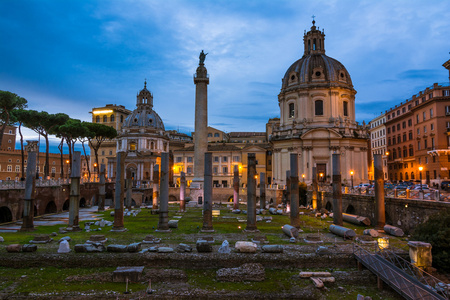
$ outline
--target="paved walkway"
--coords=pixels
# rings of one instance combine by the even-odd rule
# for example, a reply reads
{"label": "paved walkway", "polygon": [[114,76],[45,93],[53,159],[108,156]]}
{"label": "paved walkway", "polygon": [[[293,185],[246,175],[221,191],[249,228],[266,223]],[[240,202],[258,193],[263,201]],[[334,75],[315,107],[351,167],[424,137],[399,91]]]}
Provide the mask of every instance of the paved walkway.
{"label": "paved walkway", "polygon": [[[35,217],[33,222],[35,227],[42,226],[64,225],[68,225],[69,215],[69,211],[55,214],[46,215]],[[94,220],[99,220],[101,219],[99,214],[97,214],[98,206],[93,206],[88,208],[79,208],[79,221]],[[22,220],[12,223],[4,224],[0,224],[0,232],[17,232],[21,228],[22,224]]]}

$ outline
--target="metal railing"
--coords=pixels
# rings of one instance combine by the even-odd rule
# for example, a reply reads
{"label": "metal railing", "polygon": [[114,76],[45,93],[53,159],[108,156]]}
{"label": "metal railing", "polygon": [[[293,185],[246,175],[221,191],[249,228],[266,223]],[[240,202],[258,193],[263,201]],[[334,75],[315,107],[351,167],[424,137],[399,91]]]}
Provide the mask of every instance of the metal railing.
{"label": "metal railing", "polygon": [[[354,244],[353,253],[356,259],[377,276],[401,295],[407,299],[448,299],[448,293],[447,286],[436,279],[431,279],[432,275],[423,276],[425,277],[431,276],[428,280],[415,276],[411,276],[410,272],[420,273],[424,274],[423,271],[404,260],[402,262],[402,268],[398,267],[384,257],[380,252],[386,251],[385,249],[372,253],[358,245]],[[399,260],[399,257],[392,252],[388,255],[395,255],[395,260]],[[444,288],[440,288],[440,284],[443,284]]]}

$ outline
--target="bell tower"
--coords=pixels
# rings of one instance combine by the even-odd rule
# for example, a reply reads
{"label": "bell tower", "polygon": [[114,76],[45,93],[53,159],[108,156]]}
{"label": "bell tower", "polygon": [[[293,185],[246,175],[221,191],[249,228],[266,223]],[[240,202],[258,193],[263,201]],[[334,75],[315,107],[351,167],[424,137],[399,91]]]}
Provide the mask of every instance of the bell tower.
{"label": "bell tower", "polygon": [[324,45],[325,35],[323,29],[322,32],[316,28],[315,24],[315,20],[313,20],[311,30],[304,34],[303,41],[304,39],[304,55],[323,54],[325,54],[325,50]]}
{"label": "bell tower", "polygon": [[153,106],[153,96],[151,92],[146,88],[146,85],[147,83],[145,79],[144,85],[144,89],[141,90],[137,96],[137,102],[136,102],[138,109],[145,107],[149,107],[151,110]]}

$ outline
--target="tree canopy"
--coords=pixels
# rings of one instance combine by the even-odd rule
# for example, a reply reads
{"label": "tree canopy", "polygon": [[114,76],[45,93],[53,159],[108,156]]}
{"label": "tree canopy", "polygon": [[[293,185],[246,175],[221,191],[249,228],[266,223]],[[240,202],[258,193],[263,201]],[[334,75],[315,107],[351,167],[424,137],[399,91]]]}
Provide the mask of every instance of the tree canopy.
{"label": "tree canopy", "polygon": [[8,91],[4,91],[0,90],[0,126],[1,124],[0,131],[0,148],[2,144],[3,136],[4,132],[7,125],[10,125],[15,122],[15,119],[11,117],[12,112],[17,109],[22,109],[27,107],[27,101],[25,98],[21,97],[14,93]]}

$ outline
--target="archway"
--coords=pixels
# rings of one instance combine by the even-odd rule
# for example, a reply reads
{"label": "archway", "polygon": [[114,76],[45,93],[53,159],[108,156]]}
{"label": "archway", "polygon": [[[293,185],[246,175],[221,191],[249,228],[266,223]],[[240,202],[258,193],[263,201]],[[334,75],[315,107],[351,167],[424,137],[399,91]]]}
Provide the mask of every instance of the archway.
{"label": "archway", "polygon": [[79,203],[79,207],[85,207],[86,205],[86,201],[84,197],[80,199]]}
{"label": "archway", "polygon": [[68,211],[70,206],[70,203],[68,199],[64,202],[62,210],[64,211]]}
{"label": "archway", "polygon": [[327,202],[325,207],[326,211],[327,209],[330,213],[333,209],[331,202]]}
{"label": "archway", "polygon": [[54,201],[50,201],[47,205],[45,209],[45,214],[49,214],[58,212],[57,211],[57,208],[55,203]]}
{"label": "archway", "polygon": [[12,215],[11,211],[8,207],[4,206],[0,208],[0,223],[12,222]]}
{"label": "archway", "polygon": [[346,210],[346,213],[349,214],[355,214],[356,212],[355,208],[351,205],[349,205]]}

